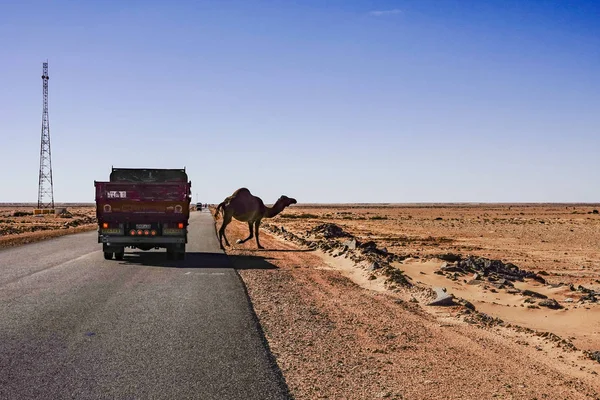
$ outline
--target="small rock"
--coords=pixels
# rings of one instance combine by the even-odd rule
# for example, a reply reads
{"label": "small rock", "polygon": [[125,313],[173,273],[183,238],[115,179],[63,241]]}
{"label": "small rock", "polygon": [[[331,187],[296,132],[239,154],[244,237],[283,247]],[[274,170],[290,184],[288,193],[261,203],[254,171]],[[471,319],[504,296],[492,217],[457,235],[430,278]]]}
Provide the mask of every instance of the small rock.
{"label": "small rock", "polygon": [[537,303],[541,306],[543,306],[552,309],[559,309],[563,307],[555,300],[553,299],[545,299]]}
{"label": "small rock", "polygon": [[349,240],[344,242],[343,243],[344,246],[347,246],[348,249],[356,249],[357,245],[357,242],[355,238],[353,238]]}
{"label": "small rock", "polygon": [[428,304],[428,305],[433,306],[447,306],[452,305],[454,304],[452,295],[447,293],[444,289],[444,288],[436,287],[434,289],[436,293],[436,299],[429,303]]}
{"label": "small rock", "polygon": [[526,296],[535,297],[541,299],[545,299],[549,298],[547,296],[534,291],[528,290],[526,289],[521,292],[522,295]]}
{"label": "small rock", "polygon": [[445,262],[444,262],[440,268],[442,271],[449,272],[464,272],[461,268],[453,264],[449,264]]}
{"label": "small rock", "polygon": [[379,263],[375,261],[374,263],[373,261],[367,269],[369,271],[373,271],[382,267],[380,265]]}
{"label": "small rock", "polygon": [[373,241],[368,241],[368,242],[361,244],[358,246],[366,250],[375,250],[377,247],[376,243]]}
{"label": "small rock", "polygon": [[530,277],[534,280],[540,283],[545,284],[546,284],[546,280],[542,277],[538,275],[533,275],[535,276]]}
{"label": "small rock", "polygon": [[456,301],[468,309],[472,311],[475,311],[475,306],[470,302],[464,299],[460,299]]}
{"label": "small rock", "polygon": [[452,253],[449,253],[445,254],[441,254],[436,257],[444,261],[452,262],[456,262],[461,260],[461,259],[460,255],[457,255]]}
{"label": "small rock", "polygon": [[599,364],[600,362],[600,351],[596,351],[592,352],[589,352],[588,355],[591,359],[597,361]]}

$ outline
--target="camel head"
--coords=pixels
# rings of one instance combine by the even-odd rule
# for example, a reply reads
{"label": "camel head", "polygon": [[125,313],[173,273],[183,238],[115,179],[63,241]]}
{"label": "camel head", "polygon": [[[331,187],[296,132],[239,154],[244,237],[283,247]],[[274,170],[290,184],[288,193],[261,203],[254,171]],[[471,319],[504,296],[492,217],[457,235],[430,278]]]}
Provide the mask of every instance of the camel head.
{"label": "camel head", "polygon": [[265,218],[272,218],[280,213],[284,209],[292,204],[296,204],[297,203],[296,199],[290,198],[284,195],[282,195],[275,203],[272,207],[266,207],[265,214]]}
{"label": "camel head", "polygon": [[296,199],[287,197],[288,196],[283,195],[275,202],[279,204],[284,208],[297,203]]}

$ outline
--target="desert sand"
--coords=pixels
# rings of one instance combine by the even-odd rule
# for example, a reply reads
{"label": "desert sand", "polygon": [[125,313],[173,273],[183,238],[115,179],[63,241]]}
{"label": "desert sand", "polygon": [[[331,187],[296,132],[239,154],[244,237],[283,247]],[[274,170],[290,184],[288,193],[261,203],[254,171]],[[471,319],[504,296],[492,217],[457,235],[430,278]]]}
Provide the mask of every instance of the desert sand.
{"label": "desert sand", "polygon": [[97,229],[95,206],[84,204],[57,204],[56,211],[67,210],[59,214],[33,215],[35,206],[31,204],[0,204],[0,248],[25,244],[47,239],[68,234],[77,233]]}
{"label": "desert sand", "polygon": [[[599,398],[600,308],[592,295],[600,290],[600,256],[597,246],[600,241],[600,218],[594,205],[525,205],[341,206],[293,206],[271,220],[264,220],[261,241],[267,250],[258,252],[254,241],[228,248],[228,254],[262,256],[270,267],[259,266],[240,270],[265,334],[294,396],[300,399],[327,398],[361,399],[368,398],[400,398],[421,399],[444,398],[509,398],[538,399]],[[477,277],[472,273],[444,272],[441,267],[452,270],[460,263],[447,261],[447,255],[464,259],[479,257],[517,266],[521,273],[536,277],[499,284],[493,274]],[[455,298],[450,306],[428,306],[435,299],[434,288],[443,288]],[[230,243],[247,236],[247,224],[235,223],[228,228]],[[559,308],[543,307],[543,300],[555,300]],[[391,272],[401,271],[400,279]]]}

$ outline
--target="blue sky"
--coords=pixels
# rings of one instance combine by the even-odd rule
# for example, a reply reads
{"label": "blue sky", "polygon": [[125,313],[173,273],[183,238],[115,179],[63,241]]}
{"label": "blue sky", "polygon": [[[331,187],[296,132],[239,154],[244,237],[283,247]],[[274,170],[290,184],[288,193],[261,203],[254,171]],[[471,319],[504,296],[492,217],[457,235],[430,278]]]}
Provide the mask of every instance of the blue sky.
{"label": "blue sky", "polygon": [[600,1],[424,0],[402,1],[98,1],[0,1],[0,202],[37,202],[37,191],[42,104],[41,62],[49,60],[49,108],[55,202],[94,201],[93,180],[107,180],[111,166],[175,168],[186,166],[193,186],[194,201],[218,202],[240,187],[247,187],[269,204],[283,193],[301,202],[600,202]]}

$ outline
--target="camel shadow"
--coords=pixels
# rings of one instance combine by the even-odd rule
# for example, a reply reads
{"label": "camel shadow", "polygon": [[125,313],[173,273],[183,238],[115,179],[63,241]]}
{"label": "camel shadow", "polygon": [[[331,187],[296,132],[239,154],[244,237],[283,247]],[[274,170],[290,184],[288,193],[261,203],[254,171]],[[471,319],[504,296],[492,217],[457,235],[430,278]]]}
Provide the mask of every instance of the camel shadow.
{"label": "camel shadow", "polygon": [[139,252],[126,252],[122,261],[117,261],[124,265],[136,265],[153,267],[172,268],[215,268],[213,269],[222,268],[242,270],[251,269],[277,269],[279,268],[267,261],[267,258],[258,256],[244,256],[228,255],[221,253],[197,252],[187,252],[184,260],[168,260],[165,252]]}

